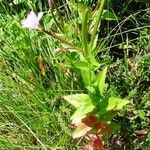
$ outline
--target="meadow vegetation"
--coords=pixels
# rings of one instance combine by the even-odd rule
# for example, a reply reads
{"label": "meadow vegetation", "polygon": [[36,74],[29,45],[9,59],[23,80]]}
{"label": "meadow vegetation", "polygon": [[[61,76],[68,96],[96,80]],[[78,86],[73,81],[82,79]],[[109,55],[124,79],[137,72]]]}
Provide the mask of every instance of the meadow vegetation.
{"label": "meadow vegetation", "polygon": [[[82,149],[87,141],[80,135],[84,133],[74,133],[74,139],[71,137],[76,127],[71,124],[70,116],[73,120],[81,116],[86,118],[86,115],[94,115],[98,117],[109,126],[106,122],[113,123],[114,132],[109,132],[109,134],[102,133],[103,150],[149,150],[150,144],[150,134],[149,130],[150,118],[150,29],[150,0],[132,0],[128,1],[122,0],[55,0],[50,1],[26,0],[0,0],[0,149],[13,150],[28,149],[67,150]],[[43,15],[40,21],[40,29],[29,30],[23,27],[21,23],[27,16],[32,9],[37,14],[43,11]],[[78,113],[74,114],[80,107],[78,106],[85,97],[88,102]],[[78,103],[71,101],[77,93],[80,97],[75,99]],[[99,9],[104,1],[104,8]],[[107,104],[102,102],[107,99]],[[107,105],[107,110],[102,110]],[[115,115],[109,114],[115,111]],[[100,99],[100,103],[96,101]],[[112,105],[108,106],[112,101]],[[101,12],[102,14],[98,17]]]}

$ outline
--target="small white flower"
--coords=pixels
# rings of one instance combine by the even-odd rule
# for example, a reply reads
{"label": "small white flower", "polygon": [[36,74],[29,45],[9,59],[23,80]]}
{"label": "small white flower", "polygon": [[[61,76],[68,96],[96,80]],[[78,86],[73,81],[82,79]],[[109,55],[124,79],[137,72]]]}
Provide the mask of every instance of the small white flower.
{"label": "small white flower", "polygon": [[32,10],[27,17],[26,19],[22,20],[22,22],[21,23],[24,28],[28,28],[30,30],[34,29],[38,29],[40,25],[40,23],[39,22],[43,15],[43,12],[39,12],[37,16]]}

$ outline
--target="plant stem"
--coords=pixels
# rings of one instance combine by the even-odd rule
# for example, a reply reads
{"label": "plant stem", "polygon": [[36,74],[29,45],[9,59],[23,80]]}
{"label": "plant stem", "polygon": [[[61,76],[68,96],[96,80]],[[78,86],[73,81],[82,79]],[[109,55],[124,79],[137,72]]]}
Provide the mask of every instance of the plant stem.
{"label": "plant stem", "polygon": [[90,44],[91,52],[92,50],[92,49],[94,41],[97,31],[98,28],[101,21],[102,14],[105,2],[105,0],[99,0],[100,5],[98,11],[96,19],[96,24],[95,22],[93,33],[91,39]]}
{"label": "plant stem", "polygon": [[49,35],[55,39],[60,41],[61,42],[66,44],[72,47],[73,48],[80,50],[80,49],[74,46],[73,44],[61,37],[56,35],[56,34],[50,31],[44,30],[46,29],[41,29],[41,31]]}

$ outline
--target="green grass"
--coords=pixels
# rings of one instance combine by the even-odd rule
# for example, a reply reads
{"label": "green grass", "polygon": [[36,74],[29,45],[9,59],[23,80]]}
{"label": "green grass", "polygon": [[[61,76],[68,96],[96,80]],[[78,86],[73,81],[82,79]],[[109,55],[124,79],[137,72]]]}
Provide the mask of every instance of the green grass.
{"label": "green grass", "polygon": [[[22,149],[41,149],[64,150],[79,149],[81,144],[80,141],[78,142],[72,139],[71,135],[73,131],[69,126],[70,122],[69,119],[72,113],[73,109],[70,105],[63,100],[62,96],[67,94],[80,92],[84,90],[79,71],[74,69],[69,69],[65,66],[69,61],[73,62],[72,58],[77,56],[73,53],[65,52],[57,55],[53,54],[53,50],[60,46],[59,43],[37,31],[32,31],[30,32],[22,28],[20,22],[28,12],[23,10],[18,13],[14,10],[9,12],[11,7],[9,5],[5,5],[6,10],[0,14],[0,100],[0,149],[5,150],[13,149],[17,150]],[[149,4],[147,1],[146,5],[147,9],[139,10],[139,15],[138,13],[128,8],[128,3],[122,13],[129,11],[128,16],[132,14],[132,17],[126,18],[113,23],[114,22],[107,22],[110,26],[105,26],[102,31],[101,39],[105,38],[105,28],[108,31],[115,30],[109,36],[107,41],[104,40],[104,45],[101,44],[99,48],[104,48],[97,55],[97,59],[100,61],[108,62],[109,66],[107,81],[110,85],[110,92],[117,96],[126,97],[133,103],[127,106],[116,116],[115,120],[121,124],[121,130],[110,137],[106,146],[114,150],[120,148],[113,146],[120,136],[123,138],[123,146],[125,145],[127,149],[139,149],[148,150],[150,142],[148,131],[149,129],[149,99],[150,95],[149,88],[149,76],[150,56],[149,52],[150,44],[149,35],[150,29],[149,25],[150,17],[148,16],[149,12]],[[51,16],[46,10],[45,16],[42,22],[47,29],[55,29],[54,21]],[[41,57],[45,66],[45,75],[43,75],[38,60],[39,56]],[[128,57],[133,64],[137,64],[138,72],[138,76],[135,74],[133,66],[128,63]],[[140,136],[134,133],[135,131],[144,129],[148,134]],[[127,26],[123,27],[125,23],[130,23],[133,22],[133,28]],[[134,30],[136,37],[131,37]],[[117,47],[117,51],[113,47]]]}
{"label": "green grass", "polygon": [[[5,27],[1,33],[1,71],[0,80],[1,86],[0,95],[0,109],[1,113],[0,120],[0,127],[1,125],[0,134],[1,132],[0,141],[1,149],[36,149],[40,148],[45,149],[65,149],[65,147],[72,149],[73,145],[71,141],[71,131],[68,127],[69,118],[70,112],[70,107],[61,97],[68,90],[73,91],[72,86],[71,88],[72,81],[68,81],[67,77],[62,74],[62,69],[59,65],[56,58],[52,54],[52,50],[55,46],[55,44],[52,40],[37,32],[30,32],[23,29],[20,24],[20,20],[16,17],[13,18],[9,16],[1,15],[0,20],[1,26]],[[45,62],[46,68],[46,74],[47,75],[43,76],[38,65],[37,57],[41,54]]]}

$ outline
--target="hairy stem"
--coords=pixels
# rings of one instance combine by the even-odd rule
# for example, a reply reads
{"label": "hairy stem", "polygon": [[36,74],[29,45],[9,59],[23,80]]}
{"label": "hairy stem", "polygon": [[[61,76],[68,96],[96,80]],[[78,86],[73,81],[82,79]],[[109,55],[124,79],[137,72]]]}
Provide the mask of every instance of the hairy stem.
{"label": "hairy stem", "polygon": [[74,48],[78,50],[81,50],[73,45],[73,44],[61,37],[56,35],[56,34],[50,31],[44,30],[46,29],[41,29],[41,31],[49,35],[53,38],[57,40],[70,46],[73,48]]}

